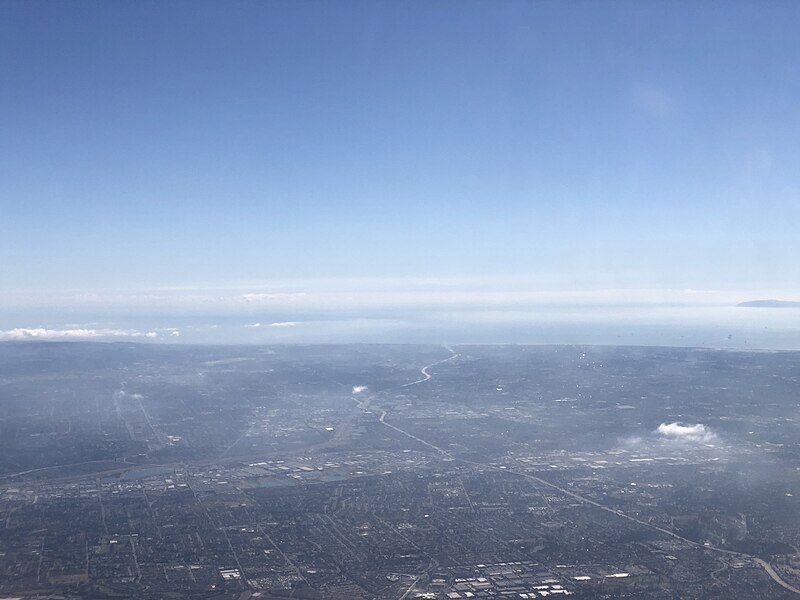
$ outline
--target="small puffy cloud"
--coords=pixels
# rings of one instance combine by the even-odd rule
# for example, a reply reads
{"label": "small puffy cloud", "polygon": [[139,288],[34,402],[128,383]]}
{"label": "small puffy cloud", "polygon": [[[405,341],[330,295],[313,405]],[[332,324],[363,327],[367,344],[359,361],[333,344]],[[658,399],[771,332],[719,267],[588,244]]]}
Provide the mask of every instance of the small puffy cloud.
{"label": "small puffy cloud", "polygon": [[257,323],[247,324],[243,327],[248,328],[261,328],[262,326],[263,325],[259,322],[255,322]]}
{"label": "small puffy cloud", "polygon": [[117,337],[140,338],[158,338],[158,333],[154,331],[145,332],[129,329],[94,329],[82,328],[60,329],[34,328],[16,328],[9,330],[0,330],[0,340],[33,340],[37,339],[48,340],[71,339],[87,339]]}
{"label": "small puffy cloud", "polygon": [[677,422],[671,423],[663,423],[659,425],[656,431],[662,438],[674,441],[690,443],[698,443],[709,444],[716,440],[718,436],[703,424],[699,424],[690,425]]}
{"label": "small puffy cloud", "polygon": [[178,330],[173,330],[170,332],[170,336],[175,337],[179,337],[180,335],[180,331]]}
{"label": "small puffy cloud", "polygon": [[355,385],[357,386],[353,386],[352,391],[353,394],[358,394],[363,392],[367,390],[367,386],[361,385]]}

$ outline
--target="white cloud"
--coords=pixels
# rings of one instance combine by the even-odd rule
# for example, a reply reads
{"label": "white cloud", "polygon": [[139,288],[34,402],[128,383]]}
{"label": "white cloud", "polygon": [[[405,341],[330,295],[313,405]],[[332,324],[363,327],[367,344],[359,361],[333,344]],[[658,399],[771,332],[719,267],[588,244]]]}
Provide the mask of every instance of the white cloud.
{"label": "white cloud", "polygon": [[292,301],[300,299],[306,296],[306,294],[302,292],[295,292],[291,293],[251,293],[243,294],[242,299],[247,303],[256,302]]}
{"label": "white cloud", "polygon": [[690,425],[677,422],[671,423],[663,423],[659,425],[656,431],[665,439],[690,443],[699,443],[708,444],[717,440],[717,435],[703,424],[699,424]]}
{"label": "white cloud", "polygon": [[248,328],[261,328],[262,326],[263,325],[259,322],[255,322],[257,323],[249,324],[247,324],[243,327]]}
{"label": "white cloud", "polygon": [[0,340],[62,339],[88,339],[114,337],[147,338],[154,338],[158,336],[158,332],[152,331],[145,332],[129,329],[88,329],[84,328],[62,329],[32,328],[16,328],[9,330],[0,330]]}
{"label": "white cloud", "polygon": [[[168,327],[166,328],[159,328],[149,333],[153,333],[158,334],[160,333],[174,337],[180,337],[180,332],[177,328],[173,327]],[[156,336],[147,335],[144,337],[154,337]]]}
{"label": "white cloud", "polygon": [[367,390],[367,386],[361,385],[355,385],[357,386],[353,386],[352,391],[353,394],[358,394],[362,392]]}
{"label": "white cloud", "polygon": [[274,322],[269,325],[271,327],[293,327],[299,325],[299,323],[294,321],[288,321],[284,322]]}

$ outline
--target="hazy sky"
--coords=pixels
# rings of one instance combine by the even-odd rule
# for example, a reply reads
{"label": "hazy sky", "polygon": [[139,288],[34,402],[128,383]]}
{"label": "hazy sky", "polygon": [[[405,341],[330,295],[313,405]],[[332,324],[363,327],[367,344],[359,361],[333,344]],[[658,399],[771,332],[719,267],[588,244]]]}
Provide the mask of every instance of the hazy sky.
{"label": "hazy sky", "polygon": [[607,288],[737,290],[800,292],[800,6],[795,2],[310,2],[6,2],[0,3],[0,298],[50,298],[57,292],[103,293],[169,287],[285,287],[285,281],[326,280],[341,288],[350,280],[453,281],[503,280],[503,285],[543,291]]}

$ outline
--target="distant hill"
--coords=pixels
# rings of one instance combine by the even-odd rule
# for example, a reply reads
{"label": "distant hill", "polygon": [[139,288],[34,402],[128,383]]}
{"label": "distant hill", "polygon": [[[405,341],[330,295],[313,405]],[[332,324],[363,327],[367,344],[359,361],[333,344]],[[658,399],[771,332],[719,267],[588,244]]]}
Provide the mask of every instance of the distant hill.
{"label": "distant hill", "polygon": [[772,308],[800,308],[800,302],[796,301],[788,301],[772,299],[767,299],[765,300],[758,300],[742,302],[736,305],[738,307]]}

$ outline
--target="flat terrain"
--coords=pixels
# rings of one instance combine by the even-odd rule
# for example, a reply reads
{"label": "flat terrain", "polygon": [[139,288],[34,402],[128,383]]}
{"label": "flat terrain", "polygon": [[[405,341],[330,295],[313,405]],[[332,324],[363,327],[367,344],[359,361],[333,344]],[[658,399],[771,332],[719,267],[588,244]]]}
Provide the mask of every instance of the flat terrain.
{"label": "flat terrain", "polygon": [[145,598],[467,599],[484,598],[794,598],[800,590],[800,353],[674,348],[532,346],[178,346],[119,343],[10,343],[0,346],[0,597]]}

